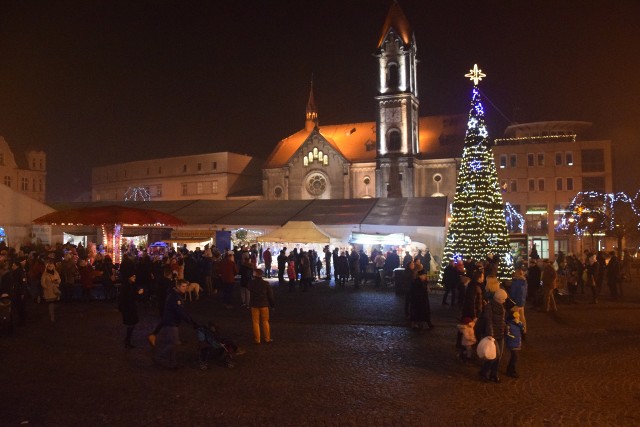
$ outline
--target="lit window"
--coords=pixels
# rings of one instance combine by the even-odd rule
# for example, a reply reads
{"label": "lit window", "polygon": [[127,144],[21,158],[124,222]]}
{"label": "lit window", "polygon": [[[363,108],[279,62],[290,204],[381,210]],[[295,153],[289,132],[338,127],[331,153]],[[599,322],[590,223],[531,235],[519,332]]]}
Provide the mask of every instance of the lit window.
{"label": "lit window", "polygon": [[329,159],[327,154],[325,154],[324,157],[323,161],[323,165],[327,166],[329,162]]}
{"label": "lit window", "polygon": [[308,166],[309,164],[308,156],[307,158],[306,155],[303,159],[303,164],[304,166]]}
{"label": "lit window", "polygon": [[507,164],[507,156],[505,155],[501,155],[500,158],[500,168],[505,168]]}
{"label": "lit window", "polygon": [[508,184],[507,180],[503,180],[500,182],[500,186],[502,193],[506,193],[508,189]]}
{"label": "lit window", "polygon": [[313,157],[314,159],[318,159],[318,153],[319,155],[318,149],[319,148],[315,147],[313,149]]}
{"label": "lit window", "polygon": [[571,166],[573,166],[574,162],[573,161],[573,153],[571,152],[567,152],[565,155],[565,157],[566,165]]}
{"label": "lit window", "polygon": [[218,181],[212,181],[212,192],[213,194],[217,194],[218,192]]}
{"label": "lit window", "polygon": [[313,154],[314,153],[310,152],[308,154],[308,160],[309,162],[313,162]]}

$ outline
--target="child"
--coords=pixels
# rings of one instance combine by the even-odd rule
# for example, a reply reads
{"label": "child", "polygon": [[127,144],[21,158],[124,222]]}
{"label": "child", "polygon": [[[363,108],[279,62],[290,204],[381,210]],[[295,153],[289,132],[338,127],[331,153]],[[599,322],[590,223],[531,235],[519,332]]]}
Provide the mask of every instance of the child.
{"label": "child", "polygon": [[476,339],[474,329],[475,325],[475,321],[469,317],[464,317],[461,322],[457,327],[462,336],[461,343],[464,347],[464,349],[460,351],[458,357],[464,362],[472,359],[473,351],[472,347],[476,343]]}
{"label": "child", "polygon": [[520,321],[518,312],[513,312],[507,321],[506,340],[506,345],[509,349],[511,354],[507,369],[507,375],[514,378],[518,378],[519,376],[516,370],[516,366],[522,342],[522,336],[524,328],[522,322]]}
{"label": "child", "polygon": [[214,322],[209,322],[206,327],[198,327],[197,334],[200,350],[200,370],[208,370],[208,361],[211,356],[215,357],[221,362],[231,369],[234,365],[232,361],[233,357],[245,354],[245,350],[237,346],[231,339],[221,336],[219,328]]}

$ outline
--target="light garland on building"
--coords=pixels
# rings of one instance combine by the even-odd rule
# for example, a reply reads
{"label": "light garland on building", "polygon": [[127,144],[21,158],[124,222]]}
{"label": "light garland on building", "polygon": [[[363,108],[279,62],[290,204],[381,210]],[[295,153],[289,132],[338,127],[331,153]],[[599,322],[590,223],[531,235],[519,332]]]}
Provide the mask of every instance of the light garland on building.
{"label": "light garland on building", "polygon": [[124,201],[150,201],[151,197],[148,191],[145,187],[129,187],[124,195]]}
{"label": "light garland on building", "polygon": [[499,182],[493,155],[487,139],[488,135],[487,128],[484,122],[484,113],[477,84],[485,75],[475,66],[467,76],[474,81],[468,124],[460,169],[457,180],[455,196],[451,211],[451,220],[447,232],[440,281],[445,267],[452,260],[470,258],[482,261],[490,255],[499,260],[498,269],[498,276],[500,280],[510,279],[513,272],[513,265],[509,250],[507,226]]}
{"label": "light garland on building", "polygon": [[562,135],[558,135],[536,136],[517,137],[503,138],[498,138],[494,140],[495,145],[503,143],[521,142],[536,143],[544,143],[550,140],[559,140],[551,142],[565,142],[560,140],[566,139],[566,142],[575,142],[578,134],[566,134]]}
{"label": "light garland on building", "polygon": [[525,220],[523,216],[517,212],[513,206],[508,202],[506,202],[504,210],[507,227],[510,232],[516,232],[523,233],[524,231]]}

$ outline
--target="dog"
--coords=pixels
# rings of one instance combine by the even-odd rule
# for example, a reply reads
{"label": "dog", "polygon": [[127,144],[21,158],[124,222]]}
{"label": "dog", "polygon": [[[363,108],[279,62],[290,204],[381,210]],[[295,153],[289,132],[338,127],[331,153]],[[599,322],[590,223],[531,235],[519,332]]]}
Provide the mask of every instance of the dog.
{"label": "dog", "polygon": [[189,301],[192,301],[193,293],[195,293],[195,299],[199,301],[199,296],[201,289],[200,285],[198,283],[192,282],[193,283],[189,283],[185,296],[186,299],[187,297]]}

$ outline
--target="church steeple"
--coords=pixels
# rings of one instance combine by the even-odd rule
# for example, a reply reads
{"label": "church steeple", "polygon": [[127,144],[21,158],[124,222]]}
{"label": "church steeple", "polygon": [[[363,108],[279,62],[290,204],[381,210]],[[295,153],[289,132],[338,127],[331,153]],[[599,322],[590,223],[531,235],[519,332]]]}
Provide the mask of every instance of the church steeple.
{"label": "church steeple", "polygon": [[305,128],[307,131],[311,131],[316,128],[317,128],[318,124],[318,115],[317,108],[315,104],[313,88],[313,77],[312,75],[309,97],[306,109],[306,115]]}

